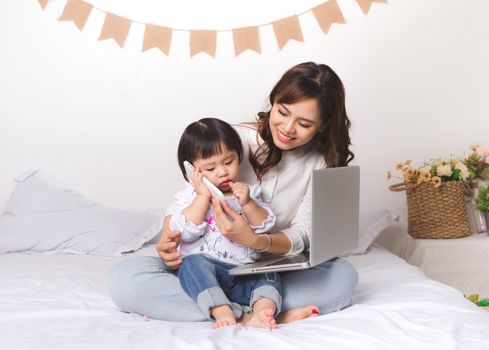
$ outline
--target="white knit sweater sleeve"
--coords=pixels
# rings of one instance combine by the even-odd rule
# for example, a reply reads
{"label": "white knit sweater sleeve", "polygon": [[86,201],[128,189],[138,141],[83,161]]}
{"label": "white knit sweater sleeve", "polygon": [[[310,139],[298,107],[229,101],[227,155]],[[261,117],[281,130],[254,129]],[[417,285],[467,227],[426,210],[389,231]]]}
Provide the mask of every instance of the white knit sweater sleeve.
{"label": "white knit sweater sleeve", "polygon": [[[298,209],[289,226],[280,230],[287,235],[291,242],[291,250],[285,255],[294,255],[300,253],[305,250],[308,250],[310,245],[312,209],[312,178],[309,174],[306,191],[302,198]],[[327,167],[322,156],[319,161],[315,162],[314,169],[319,169]]]}
{"label": "white knit sweater sleeve", "polygon": [[195,197],[195,191],[191,185],[187,184],[185,188],[177,193],[171,207],[171,211],[168,209],[166,215],[171,215],[170,226],[170,230],[181,232],[181,238],[183,242],[191,242],[196,240],[202,236],[205,232],[206,222],[198,223],[194,223],[186,219],[182,211],[191,204]]}
{"label": "white knit sweater sleeve", "polygon": [[282,229],[281,232],[286,234],[291,242],[291,250],[285,255],[292,255],[300,253],[309,248],[311,228],[311,214],[312,184],[310,179],[309,181],[306,192],[301,201],[301,203],[296,214],[292,220],[290,227]]}
{"label": "white knit sweater sleeve", "polygon": [[260,233],[269,232],[274,226],[276,221],[276,217],[272,210],[271,206],[266,202],[263,199],[261,195],[261,190],[260,186],[255,184],[255,185],[250,186],[250,196],[255,202],[259,206],[266,210],[268,214],[267,218],[259,225],[254,225],[250,224],[255,233]]}

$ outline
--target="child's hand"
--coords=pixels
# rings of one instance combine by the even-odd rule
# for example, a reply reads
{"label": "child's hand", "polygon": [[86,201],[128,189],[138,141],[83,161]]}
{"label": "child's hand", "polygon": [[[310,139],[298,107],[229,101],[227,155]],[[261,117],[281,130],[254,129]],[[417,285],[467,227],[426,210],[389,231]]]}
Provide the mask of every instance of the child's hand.
{"label": "child's hand", "polygon": [[191,184],[195,189],[197,194],[209,199],[210,202],[211,198],[211,194],[207,186],[202,182],[203,175],[195,166],[192,172],[191,177],[189,180]]}
{"label": "child's hand", "polygon": [[250,189],[248,185],[244,183],[240,182],[229,182],[229,184],[234,196],[236,197],[241,207],[245,205],[251,200],[250,195]]}

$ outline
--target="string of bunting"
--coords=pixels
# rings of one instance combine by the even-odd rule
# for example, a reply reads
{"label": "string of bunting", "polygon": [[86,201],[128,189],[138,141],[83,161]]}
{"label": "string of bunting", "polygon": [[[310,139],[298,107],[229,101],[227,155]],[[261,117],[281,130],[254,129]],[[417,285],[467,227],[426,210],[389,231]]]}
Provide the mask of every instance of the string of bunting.
{"label": "string of bunting", "polygon": [[[105,20],[98,40],[113,39],[119,46],[123,48],[132,23],[137,23],[145,26],[142,52],[156,48],[168,56],[172,37],[173,31],[185,31],[190,32],[189,46],[191,58],[202,51],[215,58],[217,32],[232,31],[235,55],[236,56],[249,49],[261,55],[261,48],[259,28],[271,24],[280,50],[291,40],[304,41],[298,17],[311,11],[323,32],[327,33],[333,23],[342,24],[346,22],[336,0],[329,0],[304,12],[265,24],[227,30],[214,30],[180,29],[147,23],[143,23],[128,19],[100,9],[82,0],[67,0],[62,14],[58,21],[73,21],[77,28],[82,31],[94,7],[105,14]],[[355,0],[364,13],[368,14],[372,3],[387,3],[387,0]],[[49,0],[37,0],[44,11]]]}

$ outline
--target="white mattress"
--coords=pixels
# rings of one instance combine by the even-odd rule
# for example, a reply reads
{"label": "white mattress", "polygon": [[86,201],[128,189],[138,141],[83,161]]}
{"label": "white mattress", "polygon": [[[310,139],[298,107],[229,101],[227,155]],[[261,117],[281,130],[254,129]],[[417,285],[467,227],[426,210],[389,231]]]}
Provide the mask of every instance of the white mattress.
{"label": "white mattress", "polygon": [[[460,292],[427,278],[418,268],[411,266],[383,248],[375,246],[366,255],[354,256],[349,259],[358,269],[360,276],[355,305],[339,312],[280,326],[275,330],[247,329],[241,326],[222,328],[218,330],[211,329],[211,323],[176,323],[153,320],[145,321],[141,315],[121,313],[111,301],[106,286],[105,277],[110,265],[124,257],[103,257],[71,255],[20,254],[16,253],[0,255],[0,349],[230,349],[358,349],[489,349],[489,313],[480,310],[464,298]],[[141,255],[154,255],[154,246],[148,246],[135,254]]]}

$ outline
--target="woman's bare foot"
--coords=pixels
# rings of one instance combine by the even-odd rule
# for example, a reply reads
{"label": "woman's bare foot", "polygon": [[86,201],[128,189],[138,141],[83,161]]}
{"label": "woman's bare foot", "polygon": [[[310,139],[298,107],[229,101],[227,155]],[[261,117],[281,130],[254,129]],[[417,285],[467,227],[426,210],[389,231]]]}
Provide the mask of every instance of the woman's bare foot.
{"label": "woman's bare foot", "polygon": [[274,318],[274,310],[272,309],[264,309],[254,313],[252,314],[250,319],[245,322],[246,326],[260,328],[272,329],[276,328],[277,323],[276,322]]}
{"label": "woman's bare foot", "polygon": [[228,326],[236,325],[236,320],[233,312],[231,308],[227,305],[221,305],[211,309],[211,315],[215,318],[216,322],[213,324],[213,328],[215,329],[223,327]]}
{"label": "woman's bare foot", "polygon": [[288,323],[299,320],[311,317],[319,316],[319,307],[312,305],[308,305],[308,306],[301,308],[291,310],[281,313],[277,318],[277,322],[280,324]]}

